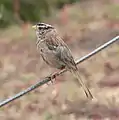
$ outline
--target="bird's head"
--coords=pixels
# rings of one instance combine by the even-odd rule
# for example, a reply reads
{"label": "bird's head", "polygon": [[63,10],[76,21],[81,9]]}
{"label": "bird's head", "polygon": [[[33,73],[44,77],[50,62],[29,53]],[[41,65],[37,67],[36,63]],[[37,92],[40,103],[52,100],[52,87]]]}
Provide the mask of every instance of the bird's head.
{"label": "bird's head", "polygon": [[55,29],[53,26],[45,23],[38,23],[35,25],[31,27],[34,28],[36,31],[36,35],[39,36],[46,34],[51,31]]}

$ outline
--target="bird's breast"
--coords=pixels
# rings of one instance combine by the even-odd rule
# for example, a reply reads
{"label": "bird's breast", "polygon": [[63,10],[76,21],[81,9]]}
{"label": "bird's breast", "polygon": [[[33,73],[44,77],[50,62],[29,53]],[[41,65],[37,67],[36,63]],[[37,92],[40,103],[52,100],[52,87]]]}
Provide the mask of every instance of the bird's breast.
{"label": "bird's breast", "polygon": [[38,49],[39,49],[41,55],[43,59],[46,63],[52,67],[56,68],[61,69],[65,67],[65,65],[64,62],[63,64],[61,60],[60,62],[56,55],[55,51],[51,50],[43,43],[41,43]]}

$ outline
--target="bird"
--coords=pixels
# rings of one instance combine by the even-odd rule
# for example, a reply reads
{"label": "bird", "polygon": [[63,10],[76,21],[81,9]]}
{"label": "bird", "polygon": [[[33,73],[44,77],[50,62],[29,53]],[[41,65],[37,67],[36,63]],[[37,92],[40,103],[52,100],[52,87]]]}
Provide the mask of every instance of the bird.
{"label": "bird", "polygon": [[45,23],[43,23],[39,22],[32,26],[33,29],[34,27],[36,34],[36,46],[38,51],[42,57],[45,62],[50,66],[54,68],[56,68],[60,70],[65,69],[73,74],[73,75],[77,81],[77,82],[82,88],[87,98],[93,99],[93,96],[91,92],[85,83],[82,79],[79,73],[77,66],[73,57],[71,51],[68,46],[63,40],[58,33],[57,29],[52,25]]}

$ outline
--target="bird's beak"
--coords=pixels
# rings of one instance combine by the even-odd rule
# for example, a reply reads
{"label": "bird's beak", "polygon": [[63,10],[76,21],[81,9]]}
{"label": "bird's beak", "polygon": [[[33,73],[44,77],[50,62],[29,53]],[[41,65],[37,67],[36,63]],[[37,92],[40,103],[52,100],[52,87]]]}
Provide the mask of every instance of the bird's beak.
{"label": "bird's beak", "polygon": [[32,28],[35,29],[36,29],[36,25],[33,25]]}

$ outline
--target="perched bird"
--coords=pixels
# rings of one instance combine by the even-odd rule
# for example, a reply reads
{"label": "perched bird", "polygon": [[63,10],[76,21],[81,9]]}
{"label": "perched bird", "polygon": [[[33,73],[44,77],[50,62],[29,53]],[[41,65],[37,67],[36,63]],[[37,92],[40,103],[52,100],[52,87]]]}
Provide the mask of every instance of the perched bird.
{"label": "perched bird", "polygon": [[65,42],[62,40],[54,26],[44,23],[38,23],[32,27],[35,28],[36,31],[37,41],[36,43],[38,51],[39,51],[43,59],[46,63],[52,67],[59,69],[61,69],[60,70],[65,68],[66,69],[72,73],[78,82],[82,87],[87,97],[92,99],[93,97],[90,91],[84,82],[80,77],[78,70],[78,69],[75,62],[70,50]]}

